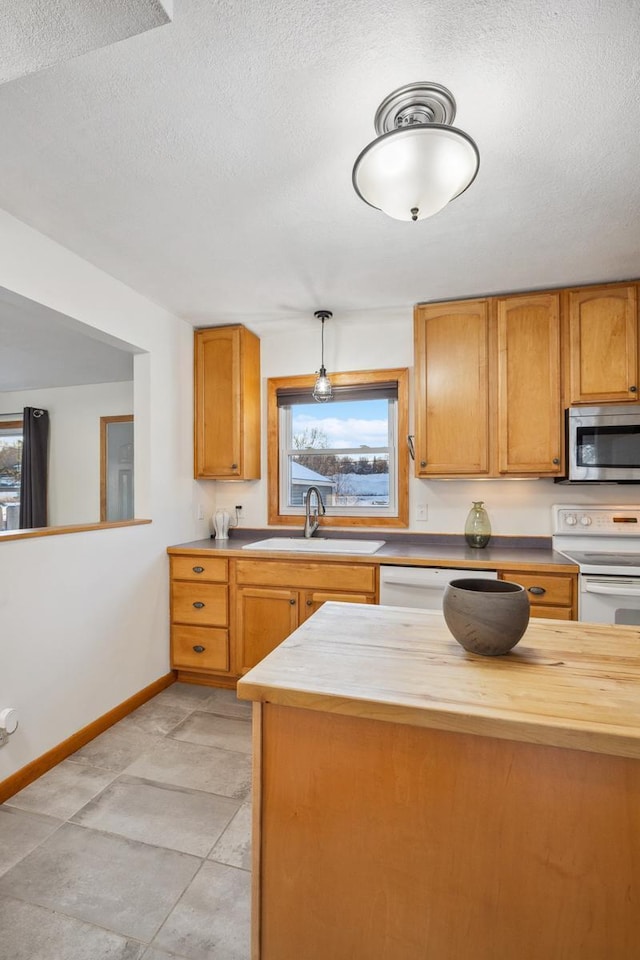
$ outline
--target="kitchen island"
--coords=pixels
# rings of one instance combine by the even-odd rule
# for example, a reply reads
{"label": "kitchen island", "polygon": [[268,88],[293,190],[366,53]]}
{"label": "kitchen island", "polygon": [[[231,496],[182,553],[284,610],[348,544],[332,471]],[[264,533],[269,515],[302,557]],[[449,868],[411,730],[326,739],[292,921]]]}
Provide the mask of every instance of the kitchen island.
{"label": "kitchen island", "polygon": [[640,954],[640,633],[637,629],[533,619],[519,645],[504,658],[482,658],[467,653],[452,639],[440,614],[401,608],[327,603],[238,683],[238,696],[254,700],[254,881],[253,960],[575,960],[635,960]]}

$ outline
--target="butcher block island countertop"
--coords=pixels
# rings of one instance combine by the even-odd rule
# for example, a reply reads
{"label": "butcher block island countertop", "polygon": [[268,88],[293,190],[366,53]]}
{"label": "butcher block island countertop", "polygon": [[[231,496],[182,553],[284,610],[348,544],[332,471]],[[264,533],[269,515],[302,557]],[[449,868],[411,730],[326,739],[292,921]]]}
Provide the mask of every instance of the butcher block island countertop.
{"label": "butcher block island countertop", "polygon": [[252,960],[516,960],[636,960],[640,954],[640,633],[636,628],[533,619],[519,644],[505,657],[489,658],[467,654],[449,634],[441,614],[403,608],[327,603],[238,683],[239,697],[254,700],[254,834]]}
{"label": "butcher block island countertop", "polygon": [[532,619],[522,640],[506,657],[484,657],[467,653],[452,637],[440,613],[396,607],[358,607],[348,604],[328,603],[238,683],[239,697],[358,717],[640,758],[640,632],[637,628]]}

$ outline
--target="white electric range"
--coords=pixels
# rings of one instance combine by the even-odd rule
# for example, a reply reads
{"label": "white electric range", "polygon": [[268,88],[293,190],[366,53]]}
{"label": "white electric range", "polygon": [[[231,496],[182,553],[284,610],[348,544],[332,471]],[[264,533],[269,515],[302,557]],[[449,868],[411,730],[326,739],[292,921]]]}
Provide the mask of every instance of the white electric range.
{"label": "white electric range", "polygon": [[612,624],[640,625],[640,506],[575,506],[562,504],[553,506],[553,547],[579,566],[579,585],[578,616],[581,621]]}

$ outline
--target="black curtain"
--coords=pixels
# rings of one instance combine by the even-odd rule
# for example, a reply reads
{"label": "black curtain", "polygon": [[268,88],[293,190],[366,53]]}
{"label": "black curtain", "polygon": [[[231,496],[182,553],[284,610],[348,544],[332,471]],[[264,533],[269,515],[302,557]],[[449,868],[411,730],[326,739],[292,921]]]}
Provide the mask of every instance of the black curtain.
{"label": "black curtain", "polygon": [[47,526],[47,489],[49,422],[48,411],[37,408],[25,407],[23,413],[23,444],[20,501],[19,527],[22,529],[43,527]]}

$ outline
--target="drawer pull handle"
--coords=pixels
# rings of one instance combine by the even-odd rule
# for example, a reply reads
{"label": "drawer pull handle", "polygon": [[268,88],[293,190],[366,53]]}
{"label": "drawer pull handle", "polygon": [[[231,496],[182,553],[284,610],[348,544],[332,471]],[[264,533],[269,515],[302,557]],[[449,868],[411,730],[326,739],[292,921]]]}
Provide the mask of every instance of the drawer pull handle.
{"label": "drawer pull handle", "polygon": [[197,601],[192,604],[194,608],[199,609],[204,608],[205,604],[203,603],[205,602]]}
{"label": "drawer pull handle", "polygon": [[543,595],[546,593],[546,589],[539,586],[532,586],[527,589],[531,594],[538,595]]}
{"label": "drawer pull handle", "polygon": [[292,598],[289,602],[291,606],[296,604],[296,600]]}
{"label": "drawer pull handle", "polygon": [[204,646],[200,645],[194,645],[193,648],[194,652],[198,653],[202,653],[204,652],[206,648]]}
{"label": "drawer pull handle", "polygon": [[204,571],[204,567],[200,566],[194,566],[192,569],[194,573],[199,574],[200,574]]}

